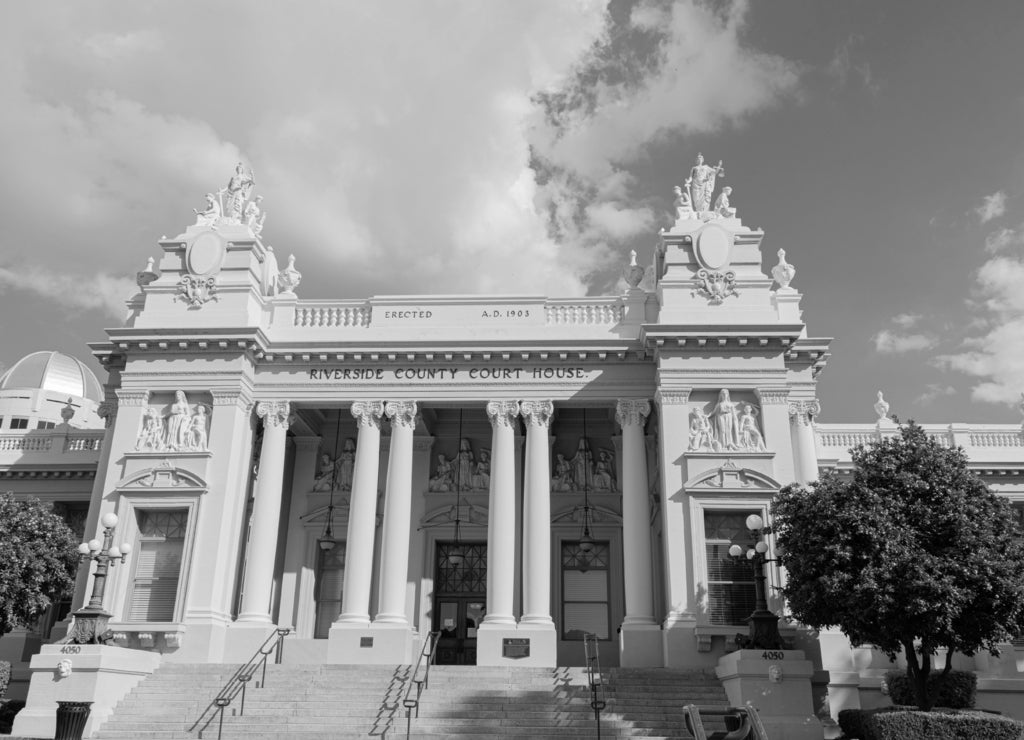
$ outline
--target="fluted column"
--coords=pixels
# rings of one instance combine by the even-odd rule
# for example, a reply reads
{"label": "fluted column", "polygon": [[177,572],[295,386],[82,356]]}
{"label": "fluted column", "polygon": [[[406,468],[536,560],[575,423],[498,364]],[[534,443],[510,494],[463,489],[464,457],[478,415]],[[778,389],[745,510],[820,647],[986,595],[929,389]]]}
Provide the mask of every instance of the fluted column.
{"label": "fluted column", "polygon": [[515,420],[519,413],[519,404],[514,401],[492,401],[485,406],[492,428],[492,457],[489,504],[487,572],[487,612],[483,624],[515,625],[516,621],[513,612],[515,564]]}
{"label": "fluted column", "polygon": [[795,401],[790,403],[789,412],[797,461],[797,482],[803,485],[807,485],[817,480],[819,475],[813,418],[820,414],[820,405],[816,398],[809,401]]}
{"label": "fluted column", "polygon": [[386,404],[385,412],[391,423],[391,436],[385,498],[381,553],[381,581],[376,622],[399,624],[407,624],[405,599],[408,570],[412,488],[413,436],[416,423],[417,405],[415,401],[393,401]]}
{"label": "fluted column", "polygon": [[616,411],[616,419],[622,430],[622,486],[623,554],[625,581],[625,610],[624,625],[637,624],[654,625],[651,546],[650,509],[644,434],[644,425],[651,408],[648,399],[619,399]]}
{"label": "fluted column", "polygon": [[276,558],[284,472],[285,446],[291,405],[287,402],[259,402],[256,408],[256,414],[264,420],[264,427],[259,467],[259,475],[256,481],[242,599],[238,622],[271,623],[270,613],[274,566]]}
{"label": "fluted column", "polygon": [[527,427],[525,471],[523,557],[524,597],[521,624],[553,625],[550,605],[551,539],[550,483],[551,477],[549,431],[553,410],[553,402],[547,401],[521,401],[520,408]]}
{"label": "fluted column", "polygon": [[351,411],[359,426],[350,501],[346,548],[346,560],[341,613],[335,623],[368,624],[376,522],[377,487],[379,472],[380,442],[380,425],[385,406],[379,401],[360,401],[352,404]]}

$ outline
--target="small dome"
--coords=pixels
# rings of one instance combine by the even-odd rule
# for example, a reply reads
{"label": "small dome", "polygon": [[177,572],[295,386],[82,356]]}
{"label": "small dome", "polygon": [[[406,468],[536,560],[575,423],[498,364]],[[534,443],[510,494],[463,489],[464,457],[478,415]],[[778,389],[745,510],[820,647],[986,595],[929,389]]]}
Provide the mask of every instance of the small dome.
{"label": "small dome", "polygon": [[41,351],[27,355],[10,368],[0,379],[0,391],[19,389],[40,389],[59,394],[65,394],[91,400],[98,403],[102,400],[102,391],[100,383],[93,372],[80,361],[68,355],[55,351]]}

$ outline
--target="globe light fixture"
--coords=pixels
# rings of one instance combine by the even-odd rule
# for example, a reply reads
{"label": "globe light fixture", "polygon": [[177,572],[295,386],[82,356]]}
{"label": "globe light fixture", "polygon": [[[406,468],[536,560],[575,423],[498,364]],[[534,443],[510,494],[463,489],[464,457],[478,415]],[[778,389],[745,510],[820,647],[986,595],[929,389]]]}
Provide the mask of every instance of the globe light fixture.
{"label": "globe light fixture", "polygon": [[732,544],[728,551],[730,557],[737,562],[747,561],[753,569],[755,589],[755,609],[748,619],[749,629],[748,635],[737,635],[736,642],[739,647],[745,649],[780,650],[785,648],[783,641],[778,629],[778,616],[768,609],[766,594],[766,564],[776,561],[767,557],[769,547],[764,537],[772,533],[771,528],[766,526],[762,517],[757,514],[750,514],[745,520],[752,546],[745,549],[739,544]]}
{"label": "globe light fixture", "polygon": [[73,613],[74,620],[66,638],[62,642],[81,644],[106,643],[109,639],[107,626],[112,615],[106,612],[102,605],[107,575],[110,567],[119,563],[125,563],[127,556],[132,550],[131,544],[123,543],[119,546],[113,544],[115,527],[120,519],[112,512],[108,512],[101,517],[100,521],[104,529],[103,540],[95,539],[79,544],[78,549],[80,562],[97,563],[93,578],[93,589],[88,604]]}

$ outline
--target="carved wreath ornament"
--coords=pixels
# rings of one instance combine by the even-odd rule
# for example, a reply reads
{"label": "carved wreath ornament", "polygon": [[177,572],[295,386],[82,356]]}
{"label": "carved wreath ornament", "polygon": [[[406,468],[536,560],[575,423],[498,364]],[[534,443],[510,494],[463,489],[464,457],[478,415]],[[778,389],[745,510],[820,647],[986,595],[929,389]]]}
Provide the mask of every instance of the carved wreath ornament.
{"label": "carved wreath ornament", "polygon": [[696,292],[708,299],[711,305],[720,305],[726,297],[738,295],[735,282],[735,273],[731,271],[721,272],[702,269],[697,272],[696,283]]}
{"label": "carved wreath ornament", "polygon": [[211,300],[219,300],[215,277],[199,277],[184,275],[178,283],[178,299],[188,303],[190,308],[200,308],[207,302]]}

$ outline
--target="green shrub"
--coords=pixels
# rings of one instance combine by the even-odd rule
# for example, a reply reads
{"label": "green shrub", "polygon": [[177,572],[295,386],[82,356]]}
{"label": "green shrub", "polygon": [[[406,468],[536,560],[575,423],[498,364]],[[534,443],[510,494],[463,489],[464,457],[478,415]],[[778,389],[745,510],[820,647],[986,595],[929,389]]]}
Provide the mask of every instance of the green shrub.
{"label": "green shrub", "polygon": [[0,661],[0,700],[4,697],[10,681],[11,675],[11,663],[6,661]]}
{"label": "green shrub", "polygon": [[875,736],[871,732],[866,721],[867,716],[873,714],[916,710],[916,706],[894,706],[871,709],[849,709],[840,711],[838,721],[845,738],[857,738],[861,740],[875,740]]}
{"label": "green shrub", "polygon": [[[956,709],[974,709],[976,699],[977,677],[973,672],[953,670],[945,678],[934,703],[935,707],[946,707]],[[888,685],[890,698],[895,705],[918,705],[911,678],[904,670],[888,671],[885,678]],[[929,673],[928,686],[930,692],[941,675],[941,671],[933,672]]]}
{"label": "green shrub", "polygon": [[15,715],[25,706],[25,702],[18,700],[12,700],[4,702],[0,702],[0,734],[10,734]]}
{"label": "green shrub", "polygon": [[1024,737],[1024,723],[1002,716],[977,712],[925,712],[914,710],[908,711],[870,713],[863,717],[864,727],[869,736],[868,740],[1019,740]]}

